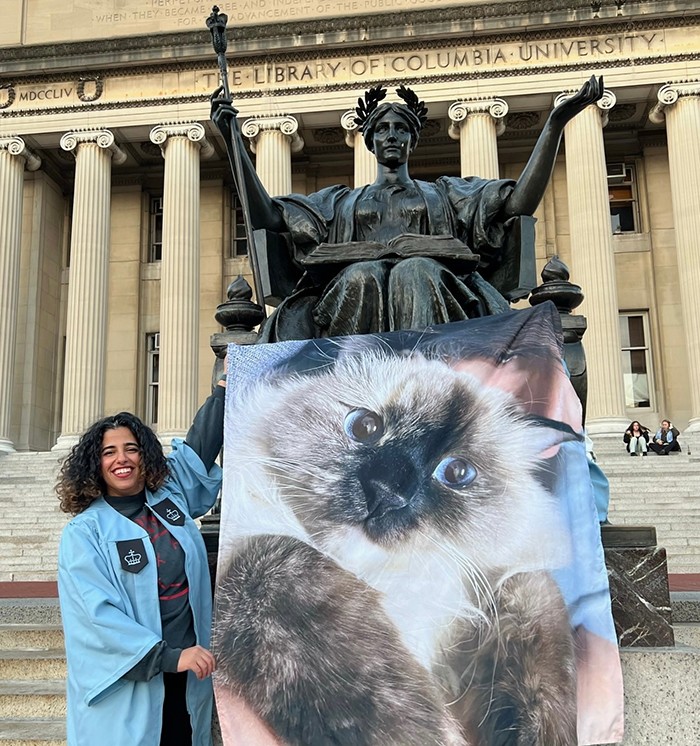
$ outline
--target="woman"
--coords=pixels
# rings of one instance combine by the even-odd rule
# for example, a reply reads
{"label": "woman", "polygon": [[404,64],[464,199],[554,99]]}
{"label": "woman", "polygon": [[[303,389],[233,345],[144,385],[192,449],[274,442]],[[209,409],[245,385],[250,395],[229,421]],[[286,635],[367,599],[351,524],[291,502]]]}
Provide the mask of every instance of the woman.
{"label": "woman", "polygon": [[663,420],[652,441],[649,445],[649,448],[658,455],[667,455],[672,452],[681,452],[681,447],[678,441],[678,437],[679,433],[678,429],[673,426],[669,420]]}
{"label": "woman", "polygon": [[62,533],[59,554],[58,582],[68,669],[68,742],[73,746],[89,746],[106,741],[117,746],[211,746],[212,695],[211,675],[216,664],[209,650],[211,619],[211,583],[203,540],[194,519],[211,509],[221,484],[221,469],[214,463],[222,445],[225,383],[223,378],[196,415],[185,441],[176,439],[167,458],[155,434],[134,415],[125,412],[97,421],[83,435],[64,462],[56,488],[63,511],[74,516]]}
{"label": "woman", "polygon": [[649,429],[643,426],[637,421],[633,421],[627,429],[623,437],[623,441],[626,445],[626,450],[633,456],[637,456],[641,453],[642,456],[647,456],[648,449],[647,445],[649,441],[650,435]]}
{"label": "woman", "polygon": [[[294,293],[282,303],[263,331],[264,340],[299,339],[410,328],[421,329],[433,324],[498,313],[508,308],[508,302],[475,269],[492,270],[509,260],[502,255],[509,221],[519,215],[532,215],[540,202],[551,174],[565,123],[603,95],[603,79],[592,77],[577,93],[553,109],[527,164],[518,181],[442,177],[434,183],[415,181],[409,177],[407,162],[427,118],[427,109],[408,88],[396,89],[404,103],[379,103],[387,94],[382,87],[370,89],[359,102],[357,121],[367,146],[377,158],[377,178],[373,184],[355,189],[335,185],[308,196],[294,195],[273,199],[266,193],[244,148],[231,101],[213,96],[211,117],[223,134],[232,163],[235,146],[241,152],[244,184],[249,203],[252,227],[292,235],[292,259],[304,273]],[[354,251],[349,245],[372,241],[383,245],[408,234],[416,247],[416,238],[426,237],[424,251],[414,251],[408,259],[399,254],[375,259],[370,252]],[[325,262],[320,262],[314,253],[323,243]],[[435,244],[448,238],[445,250]]]}

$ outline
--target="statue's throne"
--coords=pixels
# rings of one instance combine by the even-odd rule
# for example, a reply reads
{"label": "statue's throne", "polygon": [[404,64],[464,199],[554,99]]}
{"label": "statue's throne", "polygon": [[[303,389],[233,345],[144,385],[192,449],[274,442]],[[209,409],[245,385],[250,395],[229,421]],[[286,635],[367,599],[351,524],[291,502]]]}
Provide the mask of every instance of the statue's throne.
{"label": "statue's throne", "polygon": [[[665,550],[656,547],[655,530],[651,527],[624,527],[604,525],[601,529],[611,587],[614,619],[621,645],[653,646],[673,645]],[[584,300],[581,288],[571,283],[567,266],[556,257],[551,258],[541,273],[542,283],[536,287],[534,217],[521,216],[511,223],[502,255],[509,259],[483,275],[506,299],[513,302],[528,297],[531,305],[552,300],[559,311],[564,337],[564,358],[575,390],[582,404],[585,419],[587,391],[586,364],[582,341],[586,328],[586,318],[571,312]],[[257,271],[256,284],[266,306],[276,307],[292,293],[304,270],[292,260],[290,235],[256,230],[249,249],[254,252],[251,264]],[[228,288],[226,301],[219,306],[215,318],[226,330],[212,335],[211,346],[217,356],[212,382],[219,379],[227,344],[252,344],[258,341],[259,335],[254,329],[266,318],[262,306],[253,302],[251,286],[240,276]],[[214,514],[203,520],[203,532],[214,572],[218,545],[218,515]],[[654,566],[641,583],[634,572],[640,561]]]}

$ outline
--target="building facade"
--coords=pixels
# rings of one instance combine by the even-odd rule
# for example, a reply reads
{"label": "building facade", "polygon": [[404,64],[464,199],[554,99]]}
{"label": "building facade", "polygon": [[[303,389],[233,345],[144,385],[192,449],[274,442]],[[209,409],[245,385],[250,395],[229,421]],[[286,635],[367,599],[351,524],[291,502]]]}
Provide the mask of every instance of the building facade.
{"label": "building facade", "polygon": [[[551,181],[536,217],[538,266],[557,254],[571,268],[571,280],[583,288],[589,382],[588,427],[593,436],[620,435],[631,418],[651,426],[669,416],[691,442],[700,426],[700,3],[695,0],[514,0],[345,0],[257,0],[219,3],[229,18],[229,82],[261,178],[271,194],[308,193],[338,182],[354,186],[374,180],[373,162],[348,114],[366,87],[410,85],[429,107],[429,120],[410,163],[413,177],[430,180],[442,175],[518,177],[551,108],[593,74],[604,76],[606,95],[568,125]],[[97,416],[125,409],[138,413],[166,438],[183,433],[210,386],[215,309],[239,273],[251,280],[241,213],[221,140],[209,120],[209,97],[220,81],[206,21],[212,6],[203,0],[102,0],[87,6],[78,0],[4,0],[0,51],[0,450],[45,450],[69,445]]]}

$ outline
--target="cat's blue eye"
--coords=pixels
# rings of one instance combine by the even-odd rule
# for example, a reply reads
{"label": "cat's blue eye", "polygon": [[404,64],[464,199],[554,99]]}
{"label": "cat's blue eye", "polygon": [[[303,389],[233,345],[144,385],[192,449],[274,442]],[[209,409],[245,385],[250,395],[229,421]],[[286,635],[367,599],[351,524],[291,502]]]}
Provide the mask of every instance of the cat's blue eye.
{"label": "cat's blue eye", "polygon": [[476,470],[473,465],[464,459],[459,457],[445,457],[438,465],[433,473],[433,477],[439,482],[448,487],[457,489],[465,487],[472,483],[476,476]]}
{"label": "cat's blue eye", "polygon": [[354,441],[362,443],[375,443],[380,439],[384,432],[384,424],[380,415],[365,408],[358,408],[349,412],[344,421],[344,429],[347,436]]}

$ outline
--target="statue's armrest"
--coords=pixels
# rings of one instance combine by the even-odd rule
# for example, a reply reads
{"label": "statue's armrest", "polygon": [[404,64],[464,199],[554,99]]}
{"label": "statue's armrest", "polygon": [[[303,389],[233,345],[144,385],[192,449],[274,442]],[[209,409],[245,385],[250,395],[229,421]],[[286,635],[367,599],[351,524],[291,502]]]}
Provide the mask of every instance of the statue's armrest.
{"label": "statue's armrest", "polygon": [[491,271],[482,270],[481,274],[509,301],[516,301],[525,298],[538,284],[536,273],[535,252],[535,227],[536,219],[531,216],[518,216],[511,221],[508,227],[502,261]]}
{"label": "statue's armrest", "polygon": [[265,304],[276,307],[287,297],[291,295],[303,271],[292,261],[291,239],[288,234],[276,233],[263,229],[253,231],[253,249],[256,253],[258,267],[260,274],[260,282],[264,298]]}

